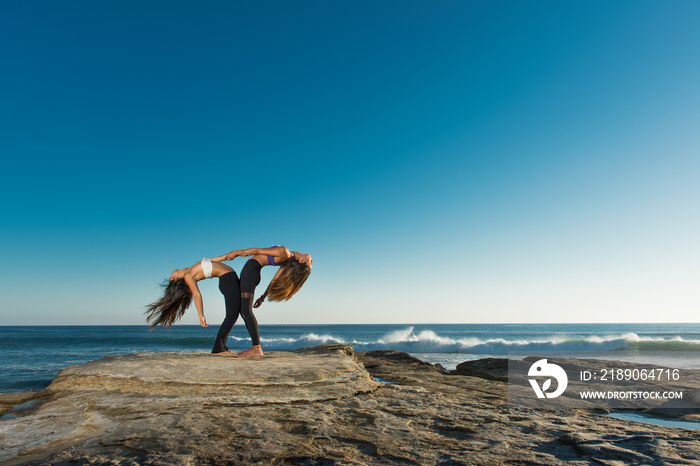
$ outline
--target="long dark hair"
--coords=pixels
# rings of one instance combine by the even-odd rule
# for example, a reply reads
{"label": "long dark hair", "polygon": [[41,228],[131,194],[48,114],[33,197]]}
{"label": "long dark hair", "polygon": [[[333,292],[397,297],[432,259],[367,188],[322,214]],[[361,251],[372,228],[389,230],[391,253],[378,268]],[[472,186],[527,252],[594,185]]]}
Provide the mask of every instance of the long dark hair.
{"label": "long dark hair", "polygon": [[151,324],[150,330],[152,330],[159,325],[168,328],[175,322],[181,318],[193,299],[191,291],[183,279],[176,279],[160,285],[165,289],[164,296],[157,301],[147,306],[145,313],[147,316],[147,323]]}
{"label": "long dark hair", "polygon": [[304,284],[311,272],[311,267],[307,264],[299,262],[295,257],[292,257],[289,263],[284,268],[278,278],[271,283],[268,292],[268,299],[271,301],[281,301],[290,299]]}

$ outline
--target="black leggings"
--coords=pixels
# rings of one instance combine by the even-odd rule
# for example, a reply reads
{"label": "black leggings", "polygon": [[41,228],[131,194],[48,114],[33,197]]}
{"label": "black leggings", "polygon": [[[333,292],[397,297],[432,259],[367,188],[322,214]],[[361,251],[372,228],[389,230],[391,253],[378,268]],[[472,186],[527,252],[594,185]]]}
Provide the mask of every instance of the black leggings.
{"label": "black leggings", "polygon": [[212,353],[217,353],[227,351],[226,341],[233,326],[238,319],[239,313],[243,318],[253,345],[260,345],[260,340],[257,320],[253,313],[253,301],[255,287],[260,283],[261,278],[260,273],[262,267],[255,259],[251,259],[246,262],[242,271],[240,281],[234,270],[219,277],[219,288],[225,299],[226,315],[217,335]]}

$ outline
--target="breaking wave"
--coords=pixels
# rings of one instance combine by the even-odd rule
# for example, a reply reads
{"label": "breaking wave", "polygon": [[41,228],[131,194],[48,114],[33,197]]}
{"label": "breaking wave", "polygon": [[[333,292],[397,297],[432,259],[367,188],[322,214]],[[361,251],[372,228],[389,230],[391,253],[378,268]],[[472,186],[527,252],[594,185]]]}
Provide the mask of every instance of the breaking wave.
{"label": "breaking wave", "polygon": [[[384,350],[395,350],[414,353],[450,353],[504,355],[510,352],[595,352],[631,349],[642,351],[700,351],[700,340],[685,341],[681,336],[665,337],[641,337],[634,333],[616,335],[588,336],[577,338],[570,338],[558,336],[544,336],[540,338],[509,340],[502,338],[492,338],[488,339],[472,338],[455,339],[441,336],[431,330],[414,331],[414,326],[384,335],[375,341],[359,341],[326,334],[307,333],[297,338],[282,338],[262,339],[264,346],[270,350],[293,350],[301,347],[337,343],[352,344],[357,351]],[[237,340],[244,343],[247,339],[230,336],[229,345]]]}

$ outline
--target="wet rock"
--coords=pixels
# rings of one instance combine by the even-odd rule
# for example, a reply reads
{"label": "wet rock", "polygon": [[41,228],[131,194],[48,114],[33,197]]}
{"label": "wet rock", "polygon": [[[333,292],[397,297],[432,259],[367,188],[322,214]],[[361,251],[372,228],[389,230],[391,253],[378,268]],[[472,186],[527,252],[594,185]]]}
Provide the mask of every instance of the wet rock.
{"label": "wet rock", "polygon": [[506,359],[498,358],[485,358],[476,360],[466,361],[457,365],[455,370],[452,373],[460,375],[467,375],[486,379],[508,382],[508,362]]}

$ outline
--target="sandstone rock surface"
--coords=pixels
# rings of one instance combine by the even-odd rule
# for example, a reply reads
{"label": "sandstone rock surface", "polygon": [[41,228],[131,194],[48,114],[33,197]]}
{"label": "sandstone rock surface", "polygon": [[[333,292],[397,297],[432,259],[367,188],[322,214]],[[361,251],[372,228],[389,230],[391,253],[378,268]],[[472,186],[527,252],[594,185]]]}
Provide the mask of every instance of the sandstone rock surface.
{"label": "sandstone rock surface", "polygon": [[[6,406],[21,406],[0,422],[1,464],[278,464],[283,465],[392,464],[700,464],[700,432],[630,422],[583,410],[550,411],[509,409],[506,383],[501,379],[504,362],[496,360],[481,364],[468,375],[450,372],[395,351],[353,353],[349,346],[331,345],[286,353],[275,353],[258,360],[221,359],[207,355],[165,353],[116,357],[66,369],[46,391],[0,398]],[[306,360],[308,372],[300,371]]]}
{"label": "sandstone rock surface", "polygon": [[48,388],[49,392],[63,394],[80,391],[128,392],[132,396],[136,395],[205,398],[210,402],[245,405],[335,399],[373,390],[380,385],[350,356],[353,350],[340,347],[326,352],[271,352],[260,358],[241,359],[212,356],[208,353],[138,353],[106,358],[64,369]]}

